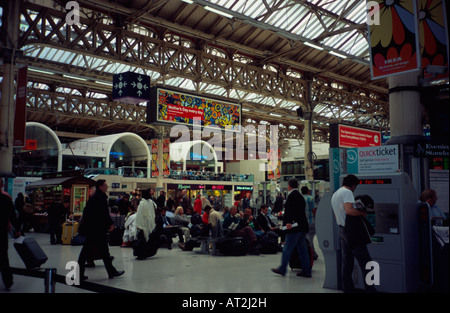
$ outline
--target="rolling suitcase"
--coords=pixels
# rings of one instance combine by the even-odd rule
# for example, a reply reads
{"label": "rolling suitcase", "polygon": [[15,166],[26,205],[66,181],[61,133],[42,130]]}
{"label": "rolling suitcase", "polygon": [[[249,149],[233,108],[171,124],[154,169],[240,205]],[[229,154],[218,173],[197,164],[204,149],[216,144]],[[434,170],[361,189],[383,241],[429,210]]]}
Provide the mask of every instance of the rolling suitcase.
{"label": "rolling suitcase", "polygon": [[[294,249],[294,250],[291,256],[289,263],[290,268],[293,269],[295,268],[300,269],[302,268],[300,260],[297,249]],[[306,242],[308,253],[308,254],[310,261],[311,269],[313,266],[314,261],[312,248],[309,242],[306,238]]]}
{"label": "rolling suitcase", "polygon": [[62,235],[61,239],[63,245],[64,244],[70,245],[73,238],[77,235],[78,231],[79,223],[77,222],[65,221],[67,222],[63,223]]}
{"label": "rolling suitcase", "polygon": [[33,237],[22,237],[17,238],[14,242],[14,246],[25,265],[28,270],[39,268],[43,264],[47,261],[48,258],[45,253]]}

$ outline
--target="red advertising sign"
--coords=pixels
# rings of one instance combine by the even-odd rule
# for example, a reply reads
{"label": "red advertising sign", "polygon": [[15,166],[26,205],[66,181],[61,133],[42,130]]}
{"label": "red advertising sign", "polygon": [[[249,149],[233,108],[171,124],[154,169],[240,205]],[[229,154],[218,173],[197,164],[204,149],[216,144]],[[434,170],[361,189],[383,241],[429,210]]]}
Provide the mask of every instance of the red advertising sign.
{"label": "red advertising sign", "polygon": [[192,120],[196,119],[203,120],[204,118],[204,112],[203,110],[187,107],[176,105],[172,105],[170,104],[166,107],[168,108],[167,112],[167,116],[169,121],[174,121],[178,117],[187,119]]}
{"label": "red advertising sign", "polygon": [[25,141],[26,131],[25,133],[26,125],[26,107],[27,85],[27,67],[18,68],[17,83],[16,104],[14,122],[13,147],[25,147]]}
{"label": "red advertising sign", "polygon": [[25,146],[25,150],[36,150],[37,148],[37,140],[27,139],[26,142]]}
{"label": "red advertising sign", "polygon": [[338,132],[339,143],[339,147],[347,147],[351,148],[360,147],[381,146],[381,132],[343,125],[339,125]]}

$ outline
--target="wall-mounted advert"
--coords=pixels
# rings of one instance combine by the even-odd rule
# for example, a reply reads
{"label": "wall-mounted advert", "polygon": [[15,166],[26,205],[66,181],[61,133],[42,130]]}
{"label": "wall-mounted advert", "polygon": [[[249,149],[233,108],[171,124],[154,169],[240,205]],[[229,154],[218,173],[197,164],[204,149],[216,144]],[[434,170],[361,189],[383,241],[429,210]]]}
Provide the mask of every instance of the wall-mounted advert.
{"label": "wall-mounted advert", "polygon": [[364,173],[378,173],[395,172],[399,170],[399,152],[398,145],[384,145],[386,146],[357,148],[347,148],[347,173],[351,174]]}
{"label": "wall-mounted advert", "polygon": [[198,120],[202,126],[217,126],[221,129],[228,130],[238,130],[242,120],[241,108],[240,104],[204,97],[197,95],[189,94],[163,88],[156,87],[151,90],[151,99],[148,105],[147,120],[149,123],[172,124],[182,124],[190,126],[194,126],[194,119]]}

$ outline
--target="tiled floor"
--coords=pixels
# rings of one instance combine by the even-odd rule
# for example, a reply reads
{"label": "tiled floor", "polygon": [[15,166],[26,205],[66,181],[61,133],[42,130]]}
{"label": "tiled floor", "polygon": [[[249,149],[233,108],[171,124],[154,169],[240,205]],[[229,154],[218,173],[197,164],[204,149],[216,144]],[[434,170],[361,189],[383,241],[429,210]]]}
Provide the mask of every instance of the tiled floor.
{"label": "tiled floor", "polygon": [[[91,282],[131,291],[146,293],[314,293],[335,293],[340,291],[322,288],[325,274],[325,268],[322,253],[318,250],[319,258],[315,262],[313,267],[312,278],[301,278],[296,276],[296,271],[289,270],[288,274],[284,277],[272,273],[271,268],[279,266],[281,258],[281,252],[275,255],[243,256],[239,257],[217,256],[197,253],[199,247],[190,252],[180,250],[175,243],[172,250],[161,248],[155,256],[144,260],[136,260],[130,248],[110,247],[110,252],[115,258],[113,264],[119,270],[125,270],[125,275],[112,279],[108,279],[106,271],[101,260],[96,261],[96,267],[87,269],[86,274]],[[38,233],[30,233],[26,236],[34,236],[48,256],[48,260],[41,268],[56,268],[59,275],[65,275],[70,271],[65,268],[68,261],[77,261],[81,246],[59,245],[50,245],[48,234]],[[44,293],[44,279],[26,277],[21,275],[14,275],[14,284],[8,292],[0,282],[0,292],[15,293]],[[9,248],[10,265],[19,268],[24,268],[24,264],[16,252],[11,238]],[[57,293],[85,293],[89,291],[59,283],[57,283],[55,289]]]}

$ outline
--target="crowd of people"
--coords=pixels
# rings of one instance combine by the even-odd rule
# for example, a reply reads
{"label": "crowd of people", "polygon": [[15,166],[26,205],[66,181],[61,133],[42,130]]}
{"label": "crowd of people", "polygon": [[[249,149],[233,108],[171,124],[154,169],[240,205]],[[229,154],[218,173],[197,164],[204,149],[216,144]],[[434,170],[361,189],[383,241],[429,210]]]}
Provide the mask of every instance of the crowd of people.
{"label": "crowd of people", "polygon": [[[167,197],[166,192],[161,190],[157,198],[153,188],[144,191],[140,194],[125,195],[118,199],[108,201],[107,192],[108,186],[105,180],[98,180],[85,207],[77,232],[85,238],[78,260],[82,280],[86,280],[85,269],[96,259],[103,260],[109,279],[123,275],[124,271],[117,270],[112,264],[113,258],[109,253],[110,237],[115,230],[119,230],[122,247],[133,247],[135,256],[139,259],[144,259],[155,254],[157,249],[165,245],[168,249],[172,249],[174,238],[178,237],[178,246],[183,250],[193,250],[193,238],[219,237],[226,233],[229,238],[244,238],[248,245],[248,254],[258,255],[263,249],[262,245],[269,237],[276,238],[277,250],[282,252],[280,265],[272,269],[274,273],[284,276],[293,253],[297,250],[302,270],[296,275],[307,278],[312,276],[311,263],[308,249],[310,245],[315,260],[318,256],[314,247],[315,219],[317,204],[309,189],[305,186],[299,189],[299,182],[293,177],[288,182],[288,193],[285,200],[279,193],[272,207],[262,203],[256,216],[251,192],[242,198],[236,197],[234,205],[217,210],[215,198],[199,195],[191,202],[185,189],[177,197],[173,196]],[[371,241],[365,229],[358,229],[352,221],[366,216],[366,209],[374,209],[374,201],[367,195],[354,197],[353,194],[359,181],[355,175],[349,175],[344,179],[342,187],[333,194],[331,203],[339,229],[342,251],[342,287],[345,292],[352,292],[354,288],[351,276],[355,257],[361,268],[371,259],[367,246]],[[7,250],[7,232],[12,227],[16,230],[14,238],[24,234],[26,222],[25,214],[27,201],[21,193],[15,201],[1,188],[4,181],[0,180],[0,198],[3,209],[1,217],[2,236],[0,244],[0,254],[4,256]],[[55,203],[48,209],[50,240],[52,244],[60,243],[62,218],[68,214],[69,200],[64,198],[61,203]],[[427,189],[421,195],[419,202],[429,206],[431,217],[440,222],[447,218],[436,205],[437,196],[435,190]],[[4,284],[9,288],[12,284],[12,277],[7,257],[2,257],[0,263]],[[281,225],[275,223],[270,216],[271,212],[283,212]],[[366,286],[366,292],[377,292],[372,286]],[[358,201],[363,202],[363,209],[357,206]],[[143,247],[140,252],[137,242]]]}

